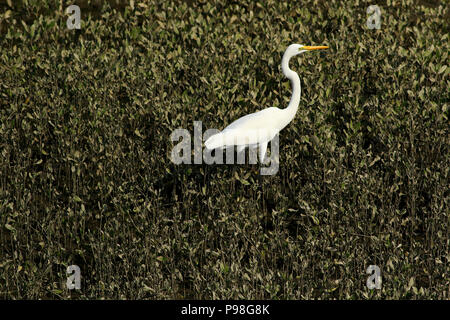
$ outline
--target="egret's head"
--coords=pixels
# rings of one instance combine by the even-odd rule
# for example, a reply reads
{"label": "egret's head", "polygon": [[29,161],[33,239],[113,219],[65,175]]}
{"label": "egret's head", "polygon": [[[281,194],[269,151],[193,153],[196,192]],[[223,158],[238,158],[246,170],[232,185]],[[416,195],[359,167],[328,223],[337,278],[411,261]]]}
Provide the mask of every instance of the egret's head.
{"label": "egret's head", "polygon": [[308,51],[317,50],[326,49],[329,47],[327,46],[307,46],[299,44],[292,44],[286,49],[285,54],[289,58],[304,52]]}

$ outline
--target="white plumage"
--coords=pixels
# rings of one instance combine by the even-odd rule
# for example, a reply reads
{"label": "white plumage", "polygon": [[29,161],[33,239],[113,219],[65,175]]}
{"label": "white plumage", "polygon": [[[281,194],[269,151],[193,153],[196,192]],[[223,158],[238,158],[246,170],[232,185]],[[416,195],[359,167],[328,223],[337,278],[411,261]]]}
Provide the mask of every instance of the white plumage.
{"label": "white plumage", "polygon": [[301,89],[299,75],[289,68],[289,61],[292,57],[304,52],[311,50],[326,49],[326,46],[305,46],[297,44],[292,44],[286,50],[282,59],[282,70],[284,75],[291,80],[293,90],[290,102],[287,108],[283,109],[272,107],[241,117],[233,122],[220,132],[210,137],[205,143],[206,148],[211,149],[224,148],[233,146],[237,146],[238,153],[247,147],[253,148],[259,147],[259,158],[261,163],[264,163],[264,159],[266,152],[268,142],[272,140],[276,134],[289,124],[295,116],[300,100]]}

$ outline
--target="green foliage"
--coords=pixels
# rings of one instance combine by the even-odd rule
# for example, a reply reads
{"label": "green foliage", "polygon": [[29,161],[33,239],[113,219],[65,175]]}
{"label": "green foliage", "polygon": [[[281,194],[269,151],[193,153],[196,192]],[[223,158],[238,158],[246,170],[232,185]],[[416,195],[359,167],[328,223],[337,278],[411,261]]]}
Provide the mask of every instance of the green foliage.
{"label": "green foliage", "polygon": [[[202,299],[449,299],[449,51],[449,13],[444,1],[383,1],[380,31],[366,28],[368,1],[204,1],[80,1],[82,30],[67,30],[65,9],[57,0],[37,1],[0,1],[0,298]],[[286,107],[291,87],[279,68],[284,49],[291,43],[331,46],[328,51],[305,54],[291,62],[291,68],[299,72],[303,89],[299,111],[293,122],[280,134],[280,171],[274,176],[259,176],[257,165],[174,165],[170,160],[172,130],[180,127],[193,131],[193,121],[202,120],[205,128],[221,128],[240,116],[271,106]],[[65,288],[67,265],[80,265],[83,290],[71,292]],[[366,268],[374,263],[382,269],[382,289],[371,291],[366,286]]]}

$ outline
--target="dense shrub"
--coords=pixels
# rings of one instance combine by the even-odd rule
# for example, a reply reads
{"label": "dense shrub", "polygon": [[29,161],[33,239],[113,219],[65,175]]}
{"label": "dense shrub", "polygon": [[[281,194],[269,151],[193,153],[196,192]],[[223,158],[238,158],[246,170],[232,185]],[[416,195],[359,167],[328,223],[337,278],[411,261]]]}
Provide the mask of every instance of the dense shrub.
{"label": "dense shrub", "polygon": [[[9,298],[230,299],[335,299],[449,299],[449,26],[449,11],[445,1],[381,1],[381,30],[366,27],[368,1],[190,1],[78,1],[82,15],[81,30],[67,30],[65,8],[59,0],[29,1],[0,1],[0,297]],[[170,160],[172,130],[180,127],[193,131],[193,121],[203,120],[203,130],[222,127],[241,116],[269,106],[286,107],[290,96],[290,84],[281,74],[280,63],[283,50],[292,43],[330,46],[330,50],[305,54],[292,60],[290,67],[300,73],[303,91],[297,118],[280,134],[280,170],[275,176],[259,176],[257,165],[174,165]],[[82,290],[66,290],[66,267],[75,264],[82,268]],[[382,290],[369,290],[366,286],[368,265],[379,265],[382,273]]]}

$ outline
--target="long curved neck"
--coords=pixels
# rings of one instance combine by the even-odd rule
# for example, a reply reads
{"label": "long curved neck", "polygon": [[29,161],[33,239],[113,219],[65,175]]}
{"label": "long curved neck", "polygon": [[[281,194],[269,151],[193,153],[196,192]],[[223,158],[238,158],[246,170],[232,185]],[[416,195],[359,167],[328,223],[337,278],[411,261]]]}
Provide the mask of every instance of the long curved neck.
{"label": "long curved neck", "polygon": [[293,89],[292,94],[289,105],[284,110],[287,114],[288,123],[294,118],[299,106],[300,99],[301,93],[301,89],[300,80],[298,74],[289,68],[289,61],[291,57],[284,54],[282,60],[282,71],[285,76],[291,81]]}

